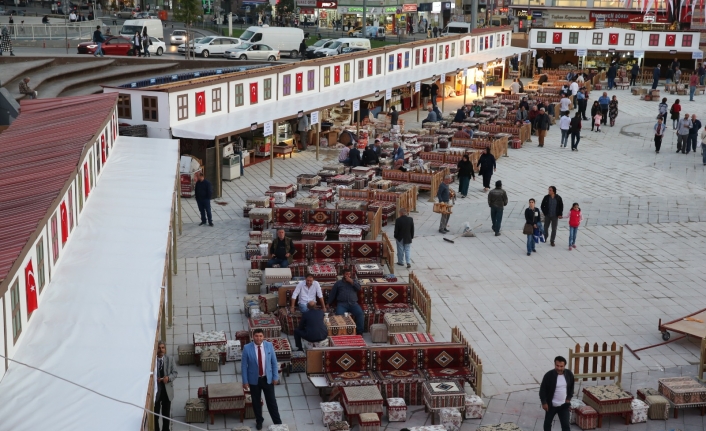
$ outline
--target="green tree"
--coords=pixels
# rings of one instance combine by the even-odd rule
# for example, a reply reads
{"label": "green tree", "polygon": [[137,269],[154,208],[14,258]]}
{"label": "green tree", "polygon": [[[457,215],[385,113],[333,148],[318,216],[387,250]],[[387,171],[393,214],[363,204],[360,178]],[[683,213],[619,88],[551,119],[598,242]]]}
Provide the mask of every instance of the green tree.
{"label": "green tree", "polygon": [[277,15],[285,16],[290,13],[294,12],[296,7],[294,0],[281,0],[275,5]]}
{"label": "green tree", "polygon": [[178,0],[173,13],[173,19],[178,22],[183,22],[186,28],[187,34],[187,42],[185,45],[186,51],[185,55],[186,59],[190,58],[192,53],[191,49],[194,37],[191,28],[200,18],[200,17],[203,12],[202,5],[200,0]]}

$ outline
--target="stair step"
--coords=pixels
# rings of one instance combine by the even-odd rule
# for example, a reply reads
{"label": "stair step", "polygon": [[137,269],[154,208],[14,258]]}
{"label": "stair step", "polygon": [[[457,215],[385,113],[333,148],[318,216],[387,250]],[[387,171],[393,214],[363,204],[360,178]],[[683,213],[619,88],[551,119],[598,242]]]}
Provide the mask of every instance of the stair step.
{"label": "stair step", "polygon": [[29,71],[45,66],[53,62],[54,58],[40,60],[26,61],[14,63],[3,63],[3,65],[0,69],[0,83],[5,86],[16,78],[24,79]]}
{"label": "stair step", "polygon": [[[74,87],[81,88],[85,86],[80,84],[85,82],[87,86],[92,86],[99,82],[103,85],[105,80],[123,76],[121,83],[124,83],[137,74],[145,74],[151,77],[155,75],[155,72],[160,72],[177,66],[177,63],[160,63],[158,64],[132,65],[126,66],[113,66],[106,69],[92,74],[88,77],[83,75],[51,82],[41,88],[40,93],[41,98],[50,98],[64,96],[64,90],[69,91]],[[89,94],[93,94],[96,92],[91,90]]]}
{"label": "stair step", "polygon": [[[115,60],[110,59],[108,60],[102,60],[60,65],[44,69],[30,76],[31,80],[30,86],[34,89],[38,91],[42,98],[45,98],[40,87],[44,81],[63,77],[65,75],[75,76],[75,74],[81,74],[84,80],[86,76],[85,74],[93,69],[106,67],[115,62]],[[19,92],[19,79],[15,79],[16,82],[11,83],[8,89],[17,101],[25,96]]]}

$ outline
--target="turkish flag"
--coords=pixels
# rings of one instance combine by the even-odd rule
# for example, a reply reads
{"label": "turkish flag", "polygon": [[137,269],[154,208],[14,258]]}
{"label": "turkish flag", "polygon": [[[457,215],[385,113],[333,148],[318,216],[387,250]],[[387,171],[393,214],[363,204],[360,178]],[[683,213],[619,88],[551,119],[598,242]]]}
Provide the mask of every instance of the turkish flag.
{"label": "turkish flag", "polygon": [[201,91],[203,92],[198,92],[195,94],[196,100],[196,116],[205,115],[206,111],[205,95],[205,91]]}
{"label": "turkish flag", "polygon": [[255,82],[254,83],[250,83],[249,87],[250,87],[249,93],[250,95],[250,104],[257,104],[258,102],[258,84],[259,83]]}
{"label": "turkish flag", "polygon": [[106,162],[106,149],[105,136],[103,133],[101,136],[101,155],[102,163],[105,164]]}
{"label": "turkish flag", "polygon": [[373,61],[372,59],[368,59],[367,66],[367,72],[368,76],[372,76],[373,74]]}
{"label": "turkish flag", "polygon": [[427,62],[427,49],[425,49],[427,48],[423,49],[422,54],[423,52],[423,63],[426,64]]}
{"label": "turkish flag", "polygon": [[449,57],[449,52],[450,48],[448,44],[446,45],[445,46],[445,58],[448,59]]}
{"label": "turkish flag", "polygon": [[89,195],[90,193],[89,174],[87,161],[84,165],[83,176],[84,174],[84,196],[86,199]]}
{"label": "turkish flag", "polygon": [[666,37],[666,46],[675,46],[675,42],[676,36],[673,34],[668,34]]}
{"label": "turkish flag", "polygon": [[615,33],[610,33],[609,36],[609,45],[617,45],[619,40],[619,35]]}
{"label": "turkish flag", "polygon": [[397,56],[397,70],[402,69],[402,53],[398,53]]}
{"label": "turkish flag", "polygon": [[553,35],[553,43],[556,44],[561,44],[562,40],[562,33],[560,32],[554,32]]}
{"label": "turkish flag", "polygon": [[297,73],[296,76],[296,82],[295,84],[296,88],[296,92],[298,93],[303,91],[303,73]]}
{"label": "turkish flag", "polygon": [[505,46],[505,36],[503,33],[502,38],[502,46]]}
{"label": "turkish flag", "polygon": [[31,259],[27,265],[25,269],[25,283],[26,287],[27,307],[27,313],[28,315],[38,308],[37,299],[37,287],[33,267]]}
{"label": "turkish flag", "polygon": [[471,41],[467,40],[465,42],[465,51],[467,55],[470,51],[470,42]]}
{"label": "turkish flag", "polygon": [[336,65],[338,66],[334,66],[334,84],[336,84],[340,83],[340,65]]}
{"label": "turkish flag", "polygon": [[61,231],[62,239],[62,245],[66,243],[68,239],[69,231],[69,219],[66,205],[63,201],[60,205],[61,228],[62,232]]}

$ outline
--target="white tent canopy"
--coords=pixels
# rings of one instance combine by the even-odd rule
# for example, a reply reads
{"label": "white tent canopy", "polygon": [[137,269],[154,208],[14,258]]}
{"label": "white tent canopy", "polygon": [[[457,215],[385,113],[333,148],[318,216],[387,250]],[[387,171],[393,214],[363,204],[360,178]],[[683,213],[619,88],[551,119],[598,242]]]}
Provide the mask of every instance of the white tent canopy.
{"label": "white tent canopy", "polygon": [[[119,137],[100,180],[83,209],[82,217],[63,253],[62,261],[52,277],[40,307],[33,314],[14,359],[46,371],[116,399],[144,406],[150,378],[169,235],[169,227],[178,159],[178,141],[139,138]],[[56,430],[137,430],[141,428],[144,411],[105,398],[46,374],[12,362],[0,384],[0,429],[17,431]]]}
{"label": "white tent canopy", "polygon": [[389,75],[381,75],[362,80],[353,86],[346,87],[345,92],[333,90],[318,92],[294,98],[285,98],[277,101],[277,109],[273,109],[269,104],[251,106],[245,115],[241,112],[228,113],[218,116],[212,116],[172,127],[172,137],[212,140],[217,136],[224,135],[240,130],[249,129],[252,123],[256,121],[261,124],[268,121],[272,121],[303,110],[307,112],[316,111],[325,106],[330,106],[339,103],[341,99],[352,100],[365,97],[380,91],[405,85],[408,81],[414,83],[442,73],[452,73],[459,69],[467,68],[501,59],[527,51],[527,49],[508,46],[500,49],[460,56],[439,64],[435,63],[416,67],[402,73],[393,73]]}

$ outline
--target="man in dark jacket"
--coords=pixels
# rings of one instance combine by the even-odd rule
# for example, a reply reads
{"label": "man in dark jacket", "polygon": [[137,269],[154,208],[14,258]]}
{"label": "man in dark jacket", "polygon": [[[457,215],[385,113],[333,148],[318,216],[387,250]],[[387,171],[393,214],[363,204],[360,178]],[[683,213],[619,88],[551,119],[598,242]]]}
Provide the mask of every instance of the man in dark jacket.
{"label": "man in dark jacket", "polygon": [[194,189],[194,194],[201,217],[201,222],[199,226],[205,225],[208,220],[208,225],[213,227],[210,201],[212,197],[212,185],[207,179],[206,181],[202,172],[197,172],[197,180]]}
{"label": "man in dark jacket", "polygon": [[302,40],[299,47],[301,61],[305,60],[306,58],[307,46],[305,40]]}
{"label": "man in dark jacket", "polygon": [[652,90],[657,89],[658,84],[661,72],[660,68],[661,64],[658,64],[653,70],[653,83],[651,88],[654,89]]}
{"label": "man in dark jacket", "polygon": [[405,259],[407,268],[411,268],[411,245],[414,234],[414,223],[412,218],[408,216],[407,208],[400,208],[400,217],[395,222],[394,238],[396,239],[398,258],[397,265],[404,266],[404,261]]}
{"label": "man in dark jacket", "polygon": [[[555,246],[556,228],[557,230],[558,219],[563,219],[563,202],[561,197],[556,194],[556,186],[549,186],[548,193],[543,199],[540,208],[545,217],[545,221],[544,225],[545,229],[544,233],[545,237],[550,239],[551,246]],[[552,227],[551,238],[549,234],[550,225]]]}
{"label": "man in dark jacket", "polygon": [[[440,203],[449,203],[450,199],[450,192],[449,185],[451,181],[451,176],[446,176],[443,181],[439,186],[437,193],[437,197]],[[441,218],[439,230],[440,233],[447,233],[448,231],[447,226],[450,215],[449,213],[442,213]]]}
{"label": "man in dark jacket", "polygon": [[303,351],[302,340],[303,339],[309,342],[319,342],[326,339],[328,336],[328,331],[324,321],[324,312],[316,307],[316,301],[310,301],[307,306],[308,310],[307,312],[302,314],[299,327],[294,330],[294,335],[296,348],[300,351]]}
{"label": "man in dark jacket", "polygon": [[506,192],[502,189],[502,185],[501,181],[496,181],[495,186],[497,187],[488,193],[488,204],[490,208],[492,225],[492,229],[495,233],[495,236],[500,236],[500,231],[504,207],[508,202],[508,198]]}
{"label": "man in dark jacket", "polygon": [[565,368],[567,360],[561,356],[557,356],[554,361],[555,366],[554,369],[546,373],[542,380],[539,392],[541,404],[546,413],[543,428],[544,431],[551,431],[554,417],[558,413],[562,431],[570,431],[570,402],[573,396],[574,388],[574,374],[569,370]]}
{"label": "man in dark jacket", "polygon": [[102,49],[102,44],[105,40],[102,34],[100,28],[102,27],[98,26],[97,26],[95,32],[94,30],[92,41],[97,45],[94,53],[94,57],[95,57],[99,54],[102,58],[104,55]]}
{"label": "man in dark jacket", "polygon": [[544,140],[549,129],[551,121],[549,117],[546,113],[544,108],[540,108],[540,113],[536,116],[535,121],[535,127],[537,132],[539,143],[538,147],[544,147]]}
{"label": "man in dark jacket", "polygon": [[361,165],[362,159],[360,151],[357,146],[357,144],[354,144],[351,148],[349,153],[350,165],[352,167],[357,167]]}
{"label": "man in dark jacket", "polygon": [[611,65],[606,74],[608,85],[608,90],[611,90],[615,85],[615,79],[617,75],[617,69],[616,65]]}
{"label": "man in dark jacket", "polygon": [[343,278],[335,282],[329,295],[327,305],[331,306],[336,303],[335,311],[337,315],[342,315],[347,312],[352,315],[356,323],[357,334],[362,335],[364,328],[364,314],[362,309],[358,303],[358,298],[361,288],[360,283],[352,278],[350,268],[343,269]]}
{"label": "man in dark jacket", "polygon": [[363,166],[370,166],[379,164],[379,158],[378,153],[374,150],[374,145],[370,145],[363,151],[362,162]]}
{"label": "man in dark jacket", "polygon": [[636,80],[639,74],[640,68],[638,62],[634,63],[632,67],[631,72],[630,86],[635,86],[636,84]]}
{"label": "man in dark jacket", "polygon": [[267,263],[267,267],[272,267],[277,264],[282,268],[287,268],[292,259],[295,252],[295,249],[291,238],[285,236],[284,228],[277,231],[277,236],[271,244],[270,247],[270,258]]}

